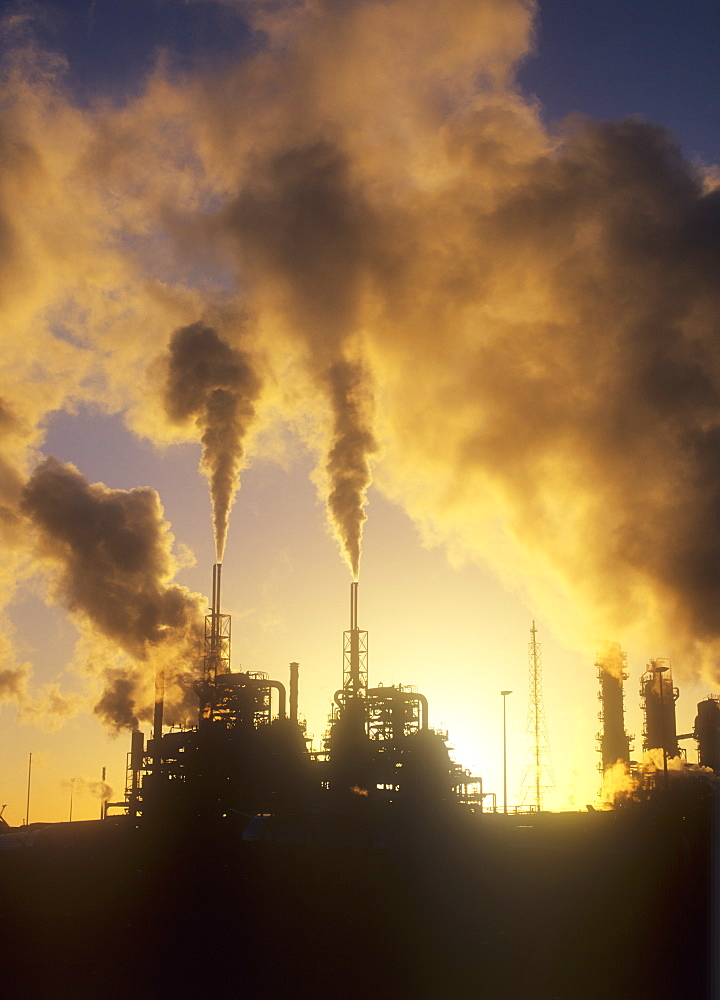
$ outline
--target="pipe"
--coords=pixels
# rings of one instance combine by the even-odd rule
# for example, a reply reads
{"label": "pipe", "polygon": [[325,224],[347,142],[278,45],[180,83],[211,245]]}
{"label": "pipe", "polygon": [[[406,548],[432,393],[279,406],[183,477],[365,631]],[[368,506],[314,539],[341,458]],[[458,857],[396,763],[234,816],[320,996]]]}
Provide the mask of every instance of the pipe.
{"label": "pipe", "polygon": [[354,630],[358,628],[357,619],[358,591],[358,582],[355,581],[351,583],[350,618],[350,629]]}
{"label": "pipe", "polygon": [[165,674],[163,665],[158,665],[156,672],[155,685],[155,699],[153,729],[153,739],[159,743],[162,733],[164,705]]}
{"label": "pipe", "polygon": [[266,682],[261,682],[267,685],[268,688],[275,688],[278,692],[279,700],[278,717],[284,719],[286,715],[286,691],[285,687],[281,682],[273,680],[269,680]]}
{"label": "pipe", "polygon": [[290,669],[289,709],[291,722],[297,723],[298,711],[298,698],[299,676],[299,663],[295,662],[290,662]]}
{"label": "pipe", "polygon": [[390,687],[378,687],[370,689],[366,692],[369,698],[375,697],[387,700],[389,696],[393,699],[401,698],[410,702],[416,702],[420,707],[420,729],[424,731],[428,729],[429,721],[429,706],[427,697],[419,692],[409,691],[403,691],[400,689],[392,686]]}
{"label": "pipe", "polygon": [[139,775],[143,765],[144,749],[144,736],[141,730],[133,730],[131,734],[131,751],[130,755],[131,777],[131,786],[129,808],[129,815],[134,819],[137,814]]}
{"label": "pipe", "polygon": [[429,714],[428,701],[427,697],[420,693],[416,693],[412,696],[420,703],[422,709],[421,716],[421,728],[423,731],[428,729],[428,716]]}

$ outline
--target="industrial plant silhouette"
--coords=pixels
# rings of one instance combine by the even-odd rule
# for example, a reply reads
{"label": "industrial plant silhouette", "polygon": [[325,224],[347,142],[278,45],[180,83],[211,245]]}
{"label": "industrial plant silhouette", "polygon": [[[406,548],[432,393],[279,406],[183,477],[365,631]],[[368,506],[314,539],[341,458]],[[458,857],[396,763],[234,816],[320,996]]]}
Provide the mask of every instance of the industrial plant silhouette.
{"label": "industrial plant silhouette", "polygon": [[[289,664],[289,687],[263,673],[231,670],[231,618],[221,610],[221,564],[215,564],[211,612],[206,616],[202,676],[197,678],[198,724],[183,728],[163,726],[163,686],[159,677],[152,735],[132,732],[126,795],[108,806],[103,820],[3,828],[0,844],[4,994],[10,997],[69,997],[407,998],[512,997],[551,1000],[710,997],[716,984],[712,942],[719,871],[715,847],[720,761],[720,705],[713,697],[700,704],[694,733],[677,735],[674,710],[676,692],[666,662],[653,660],[641,682],[646,718],[644,748],[660,751],[661,764],[643,771],[632,763],[623,710],[624,657],[618,646],[597,661],[602,708],[601,771],[619,767],[627,781],[612,810],[546,814],[536,806],[507,814],[489,806],[481,780],[450,759],[446,735],[431,728],[428,699],[411,685],[370,686],[367,633],[359,627],[357,582],[351,583],[349,628],[343,634],[342,676],[322,750],[311,749],[300,713],[299,664]],[[701,767],[680,766],[680,741],[697,740]],[[534,676],[539,676],[534,622]]]}

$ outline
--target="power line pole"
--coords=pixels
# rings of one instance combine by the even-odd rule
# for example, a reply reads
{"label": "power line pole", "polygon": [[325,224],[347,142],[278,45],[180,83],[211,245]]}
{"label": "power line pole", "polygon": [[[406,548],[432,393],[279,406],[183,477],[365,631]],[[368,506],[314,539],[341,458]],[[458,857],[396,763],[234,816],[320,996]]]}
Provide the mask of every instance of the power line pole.
{"label": "power line pole", "polygon": [[555,785],[542,693],[542,662],[540,645],[537,641],[537,628],[533,619],[531,630],[531,640],[528,646],[529,674],[529,701],[527,726],[528,742],[528,757],[523,773],[521,796],[521,805],[533,800],[537,812],[541,811],[543,802],[543,794],[552,791]]}

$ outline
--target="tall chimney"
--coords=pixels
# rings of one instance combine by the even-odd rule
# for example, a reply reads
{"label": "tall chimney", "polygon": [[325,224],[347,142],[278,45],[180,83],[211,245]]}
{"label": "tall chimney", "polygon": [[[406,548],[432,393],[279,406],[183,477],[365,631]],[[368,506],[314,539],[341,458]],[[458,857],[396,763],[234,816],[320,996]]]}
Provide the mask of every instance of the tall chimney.
{"label": "tall chimney", "polygon": [[158,742],[162,735],[162,731],[164,708],[165,674],[163,665],[158,665],[156,670],[155,685],[155,698],[153,728],[153,739]]}
{"label": "tall chimney", "polygon": [[295,662],[290,662],[290,672],[289,707],[290,719],[291,723],[297,723],[298,711],[299,663]]}
{"label": "tall chimney", "polygon": [[602,773],[619,761],[629,765],[630,753],[630,738],[625,730],[624,720],[623,681],[629,677],[626,671],[626,656],[617,643],[608,644],[604,652],[596,662],[600,684],[600,691],[598,695],[602,705],[600,716],[603,724],[603,729],[600,738],[600,748],[602,756]]}
{"label": "tall chimney", "polygon": [[219,618],[220,612],[220,601],[221,579],[221,574],[222,564],[217,562],[214,567],[215,586],[214,605],[214,612]]}
{"label": "tall chimney", "polygon": [[656,749],[663,749],[666,757],[677,757],[680,753],[677,738],[675,704],[678,697],[678,689],[674,688],[668,660],[659,658],[648,663],[646,670],[641,679],[641,695],[644,703],[645,717],[644,739],[643,746],[645,750]]}
{"label": "tall chimney", "polygon": [[360,686],[359,651],[359,633],[357,621],[358,591],[358,582],[351,582],[350,609],[350,678],[352,691],[355,693],[359,690]]}

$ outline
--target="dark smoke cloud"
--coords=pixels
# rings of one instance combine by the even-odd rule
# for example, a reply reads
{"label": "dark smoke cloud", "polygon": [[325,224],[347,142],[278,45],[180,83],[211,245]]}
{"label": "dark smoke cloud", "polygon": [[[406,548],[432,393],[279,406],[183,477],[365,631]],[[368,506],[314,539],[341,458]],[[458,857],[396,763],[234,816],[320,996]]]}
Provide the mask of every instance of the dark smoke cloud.
{"label": "dark smoke cloud", "polygon": [[[31,436],[28,429],[16,415],[8,402],[0,396],[0,445],[5,453],[0,459],[0,536],[6,546],[17,543],[20,525],[20,519],[18,515],[18,507],[22,493],[23,479],[19,471],[9,459],[8,454],[15,450],[12,446],[13,438],[17,449],[17,439],[23,440]],[[0,247],[0,259],[3,254]]]}
{"label": "dark smoke cloud", "polygon": [[164,400],[169,419],[180,424],[193,418],[201,434],[203,471],[209,480],[213,511],[217,561],[222,562],[227,534],[230,511],[239,486],[239,475],[243,465],[247,433],[255,418],[255,406],[261,391],[261,381],[252,358],[244,351],[230,346],[210,327],[197,323],[175,331],[170,344]]}
{"label": "dark smoke cloud", "polygon": [[37,530],[39,555],[56,571],[57,599],[82,621],[86,621],[136,661],[147,661],[148,667],[144,671],[132,665],[119,674],[116,669],[105,667],[107,688],[98,705],[97,713],[117,726],[136,726],[136,700],[139,692],[147,706],[146,688],[152,679],[145,675],[164,658],[172,657],[182,670],[200,632],[199,598],[180,586],[170,584],[173,571],[171,541],[157,494],[152,489],[112,490],[101,484],[89,485],[74,466],[49,458],[36,469],[25,487],[22,509]]}
{"label": "dark smoke cloud", "polygon": [[27,665],[17,667],[0,669],[0,703],[7,701],[18,701],[22,700],[25,694],[27,687],[29,672]]}
{"label": "dark smoke cloud", "polygon": [[354,579],[358,578],[359,571],[362,525],[366,518],[365,509],[367,490],[371,482],[369,456],[377,450],[377,444],[373,435],[373,409],[368,390],[367,373],[359,363],[338,362],[329,369],[328,373],[334,417],[333,438],[326,467],[330,484],[328,506],[332,522],[335,526],[344,552],[347,556]]}
{"label": "dark smoke cloud", "polygon": [[358,324],[364,285],[374,249],[372,211],[353,175],[347,155],[331,141],[325,139],[275,153],[257,163],[240,196],[226,213],[223,224],[233,235],[246,276],[251,277],[261,298],[268,295],[270,306],[291,317],[288,331],[302,342],[302,357],[319,389],[325,393],[332,424],[325,468],[328,478],[328,516],[355,578],[358,574],[366,492],[371,480],[369,458],[377,448],[373,433],[373,385],[369,367],[360,360],[349,360],[347,354],[357,354]]}
{"label": "dark smoke cloud", "polygon": [[309,364],[322,365],[336,356],[345,339],[355,331],[362,285],[364,261],[372,247],[372,210],[353,174],[347,154],[334,142],[324,139],[293,148],[270,151],[255,162],[239,196],[224,213],[223,222],[236,241],[243,269],[260,289],[266,288],[292,316],[292,330],[303,337],[309,349]]}
{"label": "dark smoke cloud", "polygon": [[[529,545],[539,544],[598,607],[622,621],[622,604],[632,594],[631,615],[641,616],[654,601],[664,608],[682,634],[708,641],[720,638],[720,354],[719,347],[720,297],[715,276],[720,255],[720,192],[705,193],[701,177],[682,157],[667,132],[640,122],[599,123],[577,120],[558,156],[533,165],[522,188],[508,197],[497,211],[477,220],[476,249],[484,248],[485,281],[500,281],[514,301],[532,301],[535,286],[544,289],[537,314],[497,326],[456,385],[461,406],[476,397],[477,430],[463,433],[456,480],[473,468],[487,470],[490,478],[501,483],[517,534]],[[593,574],[583,580],[582,564],[587,553],[593,553]]]}
{"label": "dark smoke cloud", "polygon": [[[299,3],[249,4],[258,47],[232,67],[171,78],[159,68],[127,106],[77,113],[45,73],[14,71],[15,98],[4,105],[17,155],[0,165],[0,214],[19,265],[0,274],[13,298],[0,300],[0,317],[8,330],[7,384],[20,385],[33,415],[64,405],[78,386],[106,385],[162,438],[156,414],[139,411],[146,384],[136,378],[159,352],[146,330],[187,330],[190,369],[196,341],[213,337],[189,319],[207,313],[208,268],[218,267],[225,296],[234,275],[237,297],[253,315],[253,348],[291,388],[287,409],[294,418],[299,396],[318,426],[328,427],[324,457],[332,519],[355,568],[374,441],[382,444],[382,459],[372,460],[375,483],[409,512],[435,542],[446,540],[460,558],[488,560],[519,584],[566,638],[587,648],[600,634],[667,647],[674,658],[695,653],[716,671],[720,641],[720,346],[720,194],[662,129],[634,120],[612,123],[573,119],[557,134],[543,127],[535,101],[524,98],[512,73],[531,45],[535,4],[510,0],[447,0],[441,18],[432,0]],[[179,379],[178,398],[167,410],[177,422],[205,420],[208,393],[236,390],[208,373]],[[63,314],[83,353],[52,336],[43,319],[66,300],[73,289],[73,309]],[[142,622],[125,646],[144,649]],[[87,378],[86,356],[92,356],[103,378]],[[67,601],[81,607],[75,586],[66,585]],[[104,628],[113,631],[111,614],[96,610]],[[57,562],[79,560],[67,545]]]}
{"label": "dark smoke cloud", "polygon": [[105,725],[118,731],[124,729],[136,730],[139,725],[136,700],[138,684],[138,677],[124,674],[117,676],[106,677],[103,693],[94,708],[95,713]]}

